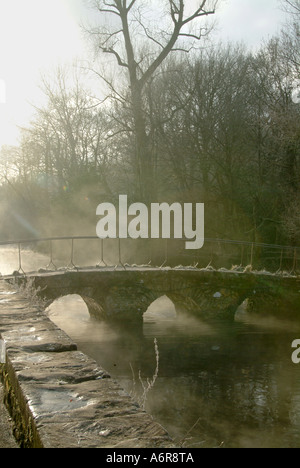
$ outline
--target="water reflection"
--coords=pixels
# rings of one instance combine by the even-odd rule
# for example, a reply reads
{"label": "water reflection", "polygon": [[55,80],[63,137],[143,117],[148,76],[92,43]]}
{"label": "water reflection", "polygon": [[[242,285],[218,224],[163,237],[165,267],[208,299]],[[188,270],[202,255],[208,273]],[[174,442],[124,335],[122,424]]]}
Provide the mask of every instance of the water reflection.
{"label": "water reflection", "polygon": [[53,303],[49,311],[50,317],[76,341],[80,349],[91,356],[113,376],[119,379],[128,392],[133,392],[133,372],[137,387],[139,370],[143,379],[152,378],[156,366],[153,341],[157,337],[159,349],[159,378],[148,396],[146,408],[183,445],[187,447],[245,447],[300,447],[300,368],[291,362],[291,342],[300,335],[300,327],[285,321],[263,320],[247,316],[244,311],[240,310],[235,323],[204,323],[192,317],[177,317],[172,304],[163,298],[156,303],[146,316],[143,328],[110,326],[90,319],[85,305],[79,296],[69,296]]}

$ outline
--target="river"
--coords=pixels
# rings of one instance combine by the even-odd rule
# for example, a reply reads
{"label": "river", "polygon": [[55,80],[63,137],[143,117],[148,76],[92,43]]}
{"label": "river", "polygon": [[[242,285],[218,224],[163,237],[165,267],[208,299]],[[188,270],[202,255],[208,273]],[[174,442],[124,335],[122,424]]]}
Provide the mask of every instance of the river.
{"label": "river", "polygon": [[[292,342],[300,337],[300,323],[291,322],[270,317],[266,319],[248,315],[242,307],[237,312],[235,322],[206,322],[187,316],[177,317],[172,303],[167,298],[161,298],[153,304],[145,315],[143,327],[109,325],[90,318],[86,307],[80,296],[68,296],[55,301],[48,309],[49,316],[60,328],[64,329],[77,344],[78,348],[93,358],[115,378],[119,380],[128,392],[136,399],[141,400],[144,388],[152,381],[157,369],[157,379],[145,398],[145,407],[169,432],[179,446],[205,448],[219,447],[234,448],[300,448],[300,366],[292,362]],[[1,250],[2,274],[14,267],[16,253],[13,249]],[[32,256],[28,251],[28,262]],[[155,340],[158,344],[155,353]]]}

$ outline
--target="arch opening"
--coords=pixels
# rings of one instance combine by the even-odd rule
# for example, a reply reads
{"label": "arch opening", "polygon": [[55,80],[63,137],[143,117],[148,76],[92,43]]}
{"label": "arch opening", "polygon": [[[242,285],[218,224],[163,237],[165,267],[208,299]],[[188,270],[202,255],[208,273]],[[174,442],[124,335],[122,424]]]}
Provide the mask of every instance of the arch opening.
{"label": "arch opening", "polygon": [[55,300],[47,307],[46,311],[50,319],[60,328],[66,331],[71,334],[77,331],[79,326],[90,321],[90,316],[87,305],[81,296],[77,295],[68,295],[59,298]]}
{"label": "arch opening", "polygon": [[144,323],[148,323],[162,321],[171,321],[177,319],[177,314],[175,306],[173,302],[165,295],[160,297],[151,303],[147,310],[143,315],[143,319]]}
{"label": "arch opening", "polygon": [[249,316],[248,309],[249,298],[246,298],[237,308],[234,315],[234,321],[239,322],[244,322],[247,318]]}

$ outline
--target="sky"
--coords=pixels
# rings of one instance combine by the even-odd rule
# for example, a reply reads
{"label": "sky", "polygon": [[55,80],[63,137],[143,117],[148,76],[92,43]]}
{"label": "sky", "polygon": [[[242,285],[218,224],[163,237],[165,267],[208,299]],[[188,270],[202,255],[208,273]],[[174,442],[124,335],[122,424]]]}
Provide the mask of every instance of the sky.
{"label": "sky", "polygon": [[[27,126],[34,113],[33,104],[38,106],[42,99],[42,93],[40,88],[41,74],[50,73],[58,64],[71,63],[73,59],[87,55],[87,45],[82,33],[80,23],[86,16],[85,0],[0,0],[0,145],[18,145],[19,131],[18,126]],[[263,39],[268,39],[279,31],[285,19],[278,0],[222,0],[222,5],[216,15],[217,27],[214,36],[217,40],[243,41],[251,47],[257,48]]]}

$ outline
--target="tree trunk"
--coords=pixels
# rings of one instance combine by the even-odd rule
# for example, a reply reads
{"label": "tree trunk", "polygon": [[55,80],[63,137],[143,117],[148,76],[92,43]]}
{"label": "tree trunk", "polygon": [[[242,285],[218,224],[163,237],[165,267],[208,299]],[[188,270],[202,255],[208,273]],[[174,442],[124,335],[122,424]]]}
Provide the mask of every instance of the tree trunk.
{"label": "tree trunk", "polygon": [[141,199],[141,202],[150,203],[154,201],[155,194],[154,192],[153,167],[152,154],[147,133],[142,101],[142,94],[137,83],[136,86],[132,87],[132,106],[135,128],[135,141],[136,139],[135,153],[136,173],[138,184],[138,194]]}

